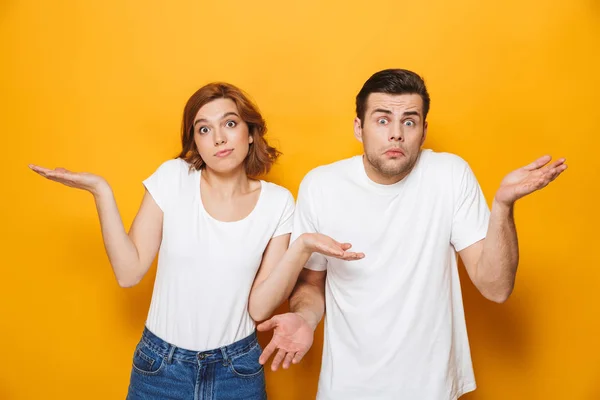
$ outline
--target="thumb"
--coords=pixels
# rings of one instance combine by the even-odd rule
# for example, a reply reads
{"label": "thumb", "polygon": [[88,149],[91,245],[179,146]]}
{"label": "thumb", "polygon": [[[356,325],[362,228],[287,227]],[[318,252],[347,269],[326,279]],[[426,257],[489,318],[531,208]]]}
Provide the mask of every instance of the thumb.
{"label": "thumb", "polygon": [[257,326],[257,330],[260,331],[268,331],[275,328],[277,325],[277,319],[276,321],[277,316],[274,317],[264,322],[263,322]]}
{"label": "thumb", "polygon": [[552,158],[550,155],[546,155],[539,158],[533,162],[522,168],[525,169],[523,170],[530,171],[535,170],[540,168],[549,162]]}

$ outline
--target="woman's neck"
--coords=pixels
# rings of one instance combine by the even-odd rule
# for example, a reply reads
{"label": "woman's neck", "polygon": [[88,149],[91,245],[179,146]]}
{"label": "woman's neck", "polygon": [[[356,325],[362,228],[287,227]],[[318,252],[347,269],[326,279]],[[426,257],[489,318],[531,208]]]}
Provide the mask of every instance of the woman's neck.
{"label": "woman's neck", "polygon": [[246,174],[245,169],[242,165],[241,168],[225,173],[219,173],[207,167],[204,168],[201,173],[201,178],[207,187],[217,196],[224,199],[232,198],[238,195],[247,193],[251,191],[251,181]]}

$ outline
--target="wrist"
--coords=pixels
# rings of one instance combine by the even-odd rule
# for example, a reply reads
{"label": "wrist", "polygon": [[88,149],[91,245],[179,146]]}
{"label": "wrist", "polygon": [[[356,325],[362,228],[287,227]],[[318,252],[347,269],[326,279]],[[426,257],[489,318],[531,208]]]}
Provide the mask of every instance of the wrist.
{"label": "wrist", "polygon": [[309,233],[304,233],[300,235],[296,241],[298,247],[301,252],[309,255],[313,253],[314,251],[312,244],[311,238],[311,234]]}
{"label": "wrist", "polygon": [[513,201],[505,202],[507,201],[500,201],[496,196],[493,201],[492,208],[493,209],[497,209],[502,212],[506,213],[510,213],[513,211],[515,202]]}
{"label": "wrist", "polygon": [[315,331],[320,321],[315,318],[314,314],[310,313],[305,313],[301,311],[294,311],[292,312],[301,318],[305,321],[307,325],[309,325],[312,330]]}
{"label": "wrist", "polygon": [[98,200],[101,198],[112,195],[112,190],[110,186],[106,180],[102,179],[100,179],[98,183],[97,183],[89,190],[96,200]]}

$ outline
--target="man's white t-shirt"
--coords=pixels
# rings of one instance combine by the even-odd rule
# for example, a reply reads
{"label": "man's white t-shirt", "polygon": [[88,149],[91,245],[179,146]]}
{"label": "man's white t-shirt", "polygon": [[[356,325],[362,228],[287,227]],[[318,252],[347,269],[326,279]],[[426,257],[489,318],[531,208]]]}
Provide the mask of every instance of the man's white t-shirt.
{"label": "man's white t-shirt", "polygon": [[344,261],[314,253],[305,268],[327,272],[324,347],[318,393],[318,400],[364,400],[368,399],[437,400],[453,400],[476,387],[470,354],[457,266],[457,252],[486,237],[490,212],[478,183],[467,163],[456,155],[423,150],[414,168],[408,176],[396,184],[382,186],[370,180],[366,174],[361,155],[317,168],[308,173],[301,184],[296,207],[292,240],[304,232],[319,232],[353,245],[352,250],[365,253],[365,258],[358,261]]}
{"label": "man's white t-shirt", "polygon": [[144,181],[145,186],[163,212],[163,235],[158,260],[158,267],[150,309],[146,324],[148,329],[162,339],[181,348],[197,351],[208,350],[231,344],[252,334],[256,326],[248,311],[248,298],[256,274],[260,266],[264,251],[271,238],[291,232],[293,223],[294,199],[287,189],[272,183],[261,181],[261,191],[256,206],[246,218],[233,222],[223,222],[215,219],[204,209],[200,194],[200,171],[189,169],[190,165],[182,159],[173,159],[162,164],[153,175]]}

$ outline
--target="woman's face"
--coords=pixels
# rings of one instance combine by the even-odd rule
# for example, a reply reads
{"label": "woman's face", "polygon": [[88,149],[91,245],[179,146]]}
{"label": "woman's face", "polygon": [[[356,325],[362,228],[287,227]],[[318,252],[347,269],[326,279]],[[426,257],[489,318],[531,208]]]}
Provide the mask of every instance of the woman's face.
{"label": "woman's face", "polygon": [[249,133],[248,125],[241,119],[236,104],[231,99],[223,98],[211,101],[200,108],[194,120],[194,138],[197,149],[206,167],[220,173],[228,173],[242,167],[248,153],[250,144],[253,142],[253,138]]}

